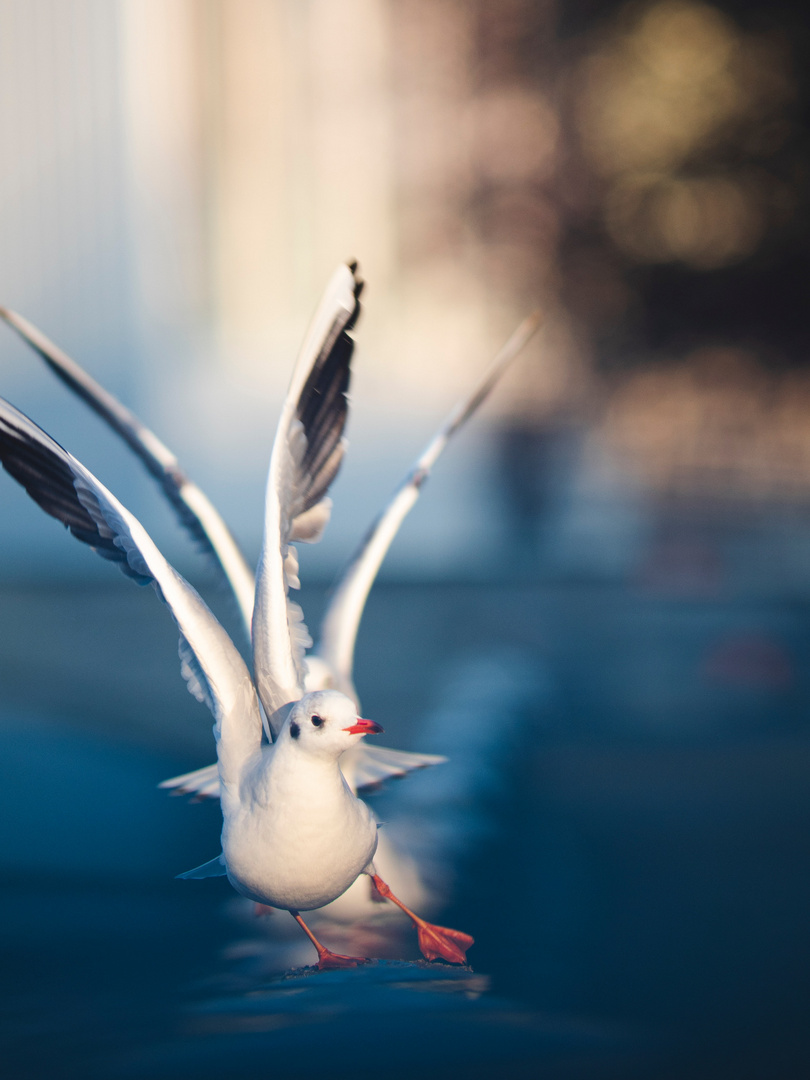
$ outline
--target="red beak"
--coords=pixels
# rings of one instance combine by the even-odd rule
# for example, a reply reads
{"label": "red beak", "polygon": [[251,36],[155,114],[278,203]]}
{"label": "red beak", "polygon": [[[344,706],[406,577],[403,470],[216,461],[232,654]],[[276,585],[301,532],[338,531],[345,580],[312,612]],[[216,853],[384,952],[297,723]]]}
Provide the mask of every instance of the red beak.
{"label": "red beak", "polygon": [[377,723],[371,720],[364,719],[357,717],[357,723],[352,726],[342,729],[349,733],[362,735],[380,733],[384,731],[383,727]]}

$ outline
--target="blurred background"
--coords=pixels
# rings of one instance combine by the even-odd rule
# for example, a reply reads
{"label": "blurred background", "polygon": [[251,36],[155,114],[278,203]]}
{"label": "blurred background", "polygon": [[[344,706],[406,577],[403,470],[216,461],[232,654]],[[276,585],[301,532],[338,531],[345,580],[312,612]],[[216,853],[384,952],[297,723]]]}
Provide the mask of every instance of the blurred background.
{"label": "blurred background", "polygon": [[[0,302],[22,313],[145,419],[215,502],[252,558],[259,552],[264,480],[276,420],[304,327],[335,264],[356,257],[367,283],[357,335],[347,456],[326,541],[302,553],[305,614],[316,628],[331,580],[424,442],[522,317],[540,305],[546,324],[447,455],[391,550],[359,636],[356,680],[367,714],[384,721],[390,745],[423,749],[458,675],[493,656],[526,698],[490,781],[469,795],[488,827],[458,851],[451,915],[480,939],[472,963],[492,976],[501,1012],[487,1012],[489,1064],[559,1075],[806,1077],[810,1061],[807,1027],[810,777],[810,387],[808,301],[810,31],[803,4],[655,0],[0,0]],[[4,996],[17,1076],[185,1074],[176,1017],[213,971],[237,962],[227,891],[170,877],[216,854],[218,808],[165,802],[153,784],[211,758],[210,724],[177,679],[174,627],[156,602],[72,541],[0,475],[0,773]],[[237,635],[234,611],[134,460],[9,331],[0,328],[1,391],[87,464],[142,520]],[[500,920],[505,897],[531,938],[517,942]],[[147,1062],[126,1055],[149,1039],[170,1047]],[[505,859],[521,881],[504,883]]]}

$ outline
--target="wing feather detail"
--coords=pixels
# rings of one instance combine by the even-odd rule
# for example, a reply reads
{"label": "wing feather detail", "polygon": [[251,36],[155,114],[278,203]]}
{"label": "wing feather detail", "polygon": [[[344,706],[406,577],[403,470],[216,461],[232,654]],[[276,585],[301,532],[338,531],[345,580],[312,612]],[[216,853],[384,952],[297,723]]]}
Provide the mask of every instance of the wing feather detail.
{"label": "wing feather detail", "polygon": [[215,718],[220,774],[226,786],[236,781],[240,765],[260,748],[262,727],[258,700],[248,669],[232,641],[194,589],[167,562],[138,520],[77,460],[21,412],[0,397],[0,463],[47,513],[61,521],[72,534],[107,559],[115,560],[123,571],[142,583],[151,581],[169,608],[181,633],[181,670],[193,695],[208,704]]}
{"label": "wing feather detail", "polygon": [[253,624],[253,655],[256,684],[273,733],[277,731],[288,705],[304,694],[305,652],[312,644],[299,606],[289,599],[289,588],[298,588],[297,559],[291,549],[292,541],[314,542],[319,539],[328,520],[331,503],[325,496],[341,465],[346,445],[343,435],[348,411],[347,395],[354,342],[349,333],[358,316],[361,287],[355,264],[338,267],[327,288],[299,353],[274,441],[266,490],[264,538],[257,576]]}
{"label": "wing feather detail", "polygon": [[[362,745],[343,756],[341,767],[347,781],[353,790],[361,794],[368,794],[378,790],[386,782],[393,779],[402,779],[412,772],[446,763],[448,759],[440,755],[401,751],[377,746],[366,746]],[[346,762],[350,752],[352,757]]]}
{"label": "wing feather detail", "polygon": [[215,561],[233,592],[248,636],[250,632],[254,595],[253,573],[236,541],[219,513],[204,493],[187,477],[175,456],[146,425],[31,323],[10,309],[0,307],[0,317],[37,353],[60,380],[102,418],[129,446],[160,485],[181,523],[194,539]]}
{"label": "wing feather detail", "polygon": [[331,516],[332,500],[326,497],[307,510],[298,515],[293,519],[290,540],[308,543],[318,542]]}
{"label": "wing feather detail", "polygon": [[219,798],[219,777],[217,763],[199,769],[167,779],[158,784],[158,788],[169,790],[172,795],[192,795],[198,798],[209,797]]}
{"label": "wing feather detail", "polygon": [[334,675],[337,684],[351,688],[356,637],[368,594],[384,559],[403,521],[418,499],[423,485],[439,457],[452,437],[474,413],[487,397],[505,371],[543,322],[542,312],[537,311],[522,321],[501,349],[468,395],[458,402],[396,490],[391,500],[372,525],[349,562],[337,585],[321,626],[321,635],[317,653]]}

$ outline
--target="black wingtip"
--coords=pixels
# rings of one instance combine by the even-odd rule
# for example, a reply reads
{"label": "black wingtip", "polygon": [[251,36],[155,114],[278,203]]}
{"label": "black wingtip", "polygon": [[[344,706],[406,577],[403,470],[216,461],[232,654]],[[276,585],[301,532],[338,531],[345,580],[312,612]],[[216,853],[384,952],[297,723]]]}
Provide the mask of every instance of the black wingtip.
{"label": "black wingtip", "polygon": [[342,307],[335,314],[335,320],[326,336],[299,397],[296,413],[303,426],[307,442],[307,448],[301,465],[306,478],[302,476],[300,513],[314,505],[325,495],[340,466],[345,447],[342,437],[348,410],[347,393],[351,376],[350,365],[355,342],[350,334],[361,312],[359,299],[364,283],[357,274],[357,260],[345,263],[353,276],[353,293],[355,302],[350,312]]}
{"label": "black wingtip", "polygon": [[346,264],[354,278],[354,297],[357,302],[365,286],[365,281],[359,274],[359,264],[357,260],[350,260]]}
{"label": "black wingtip", "polygon": [[11,477],[21,485],[42,510],[62,523],[76,539],[88,545],[102,557],[117,564],[126,575],[141,583],[147,583],[152,578],[143,575],[129,565],[126,551],[116,545],[114,533],[108,528],[102,531],[99,525],[100,511],[94,516],[87,505],[99,507],[93,492],[84,489],[81,498],[75,483],[77,477],[72,468],[70,455],[36,424],[4,399],[0,398],[0,464]]}
{"label": "black wingtip", "polygon": [[360,297],[365,287],[365,281],[354,272],[354,286],[353,293],[355,302],[354,309],[346,321],[343,327],[343,332],[348,335],[354,328],[361,313]]}

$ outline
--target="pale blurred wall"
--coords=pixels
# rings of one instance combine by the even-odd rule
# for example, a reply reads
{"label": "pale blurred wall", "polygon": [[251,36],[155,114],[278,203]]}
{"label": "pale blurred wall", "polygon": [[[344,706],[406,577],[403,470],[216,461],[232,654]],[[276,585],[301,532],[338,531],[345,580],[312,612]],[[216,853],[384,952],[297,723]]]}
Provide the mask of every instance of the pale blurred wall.
{"label": "pale blurred wall", "polygon": [[[118,5],[99,0],[62,3],[51,0],[1,0],[0,15],[0,302],[28,315],[83,360],[115,392],[140,405],[143,382],[135,344],[137,309],[133,290],[131,224],[128,212],[128,178]],[[40,420],[58,439],[91,456],[96,440],[84,438],[85,416],[67,402],[64,392],[41,370],[9,330],[0,328],[1,393]],[[3,476],[0,518],[0,575],[26,571],[43,557],[51,565],[68,565],[71,560],[70,546],[28,507],[15,486]],[[126,480],[114,451],[106,463],[111,485]]]}
{"label": "pale blurred wall", "polygon": [[[740,19],[703,0],[648,0],[575,10],[552,0],[20,0],[0,0],[0,300],[22,310],[145,416],[222,508],[252,555],[258,549],[263,485],[273,428],[298,341],[335,263],[356,256],[368,281],[352,392],[351,453],[335,489],[336,509],[327,542],[309,553],[324,571],[345,556],[424,440],[522,315],[540,303],[547,325],[469,431],[452,447],[393,549],[388,567],[461,572],[484,569],[521,544],[520,501],[551,458],[543,448],[561,415],[588,432],[588,443],[563,481],[590,560],[604,551],[604,514],[625,514],[618,491],[768,498],[805,498],[810,488],[810,377],[765,370],[773,353],[784,367],[804,361],[803,308],[780,295],[803,295],[796,275],[806,213],[807,144],[797,111],[799,59],[778,24]],[[5,332],[1,336],[2,391],[82,456],[145,520],[172,557],[188,565],[188,548],[135,465]],[[41,561],[87,573],[90,565],[1,479],[0,574]],[[745,390],[747,427],[741,438],[729,436],[725,405]],[[490,436],[496,419],[513,425],[498,457]],[[504,522],[503,492],[512,492],[512,536]],[[573,546],[557,514],[558,549]],[[719,370],[728,392],[709,394]]]}
{"label": "pale blurred wall", "polygon": [[[320,291],[337,261],[356,256],[368,281],[353,388],[350,458],[336,489],[336,510],[328,542],[312,555],[325,568],[346,554],[444,412],[481,369],[528,304],[512,293],[508,275],[496,275],[461,212],[483,165],[475,159],[477,114],[471,106],[473,47],[465,4],[392,3],[378,0],[0,0],[0,237],[0,298],[30,318],[145,416],[214,498],[252,554],[258,547],[263,484],[273,427],[298,342]],[[443,462],[391,561],[416,568],[452,568],[486,560],[501,537],[486,483],[493,469],[484,421]],[[157,532],[170,554],[183,563],[185,549],[136,471],[85,415],[5,333],[2,345],[3,392],[85,459]],[[83,567],[89,561],[37,516],[4,477],[0,538],[7,566],[24,567],[30,554]],[[519,374],[502,391],[499,408],[527,395]],[[554,117],[546,110],[546,153],[554,152]],[[402,55],[416,48],[417,70],[403,72]]]}
{"label": "pale blurred wall", "polygon": [[4,303],[22,308],[49,324],[55,334],[69,336],[88,362],[114,365],[113,350],[120,365],[131,333],[131,286],[124,160],[125,140],[117,5],[95,0],[61,3],[50,0],[1,0],[0,5],[0,199],[2,255],[0,262],[0,289]]}

